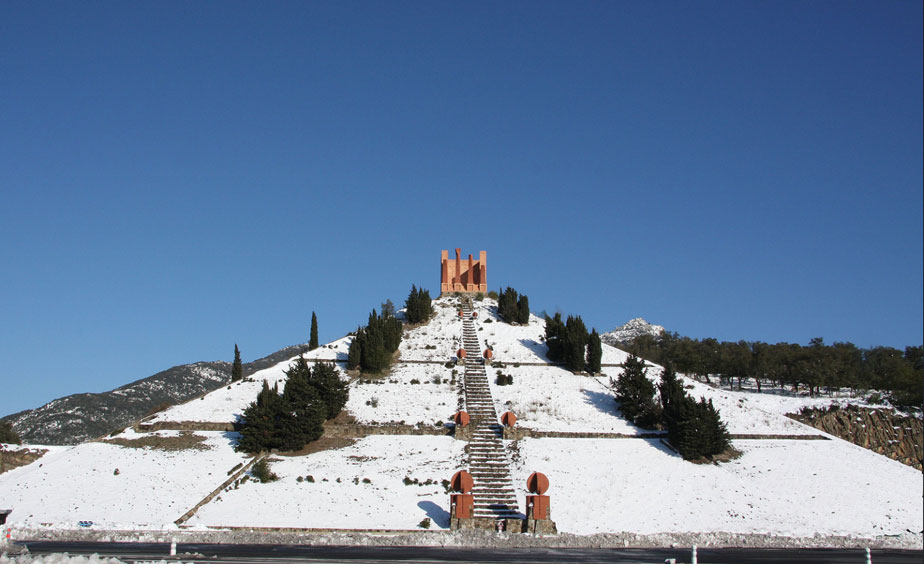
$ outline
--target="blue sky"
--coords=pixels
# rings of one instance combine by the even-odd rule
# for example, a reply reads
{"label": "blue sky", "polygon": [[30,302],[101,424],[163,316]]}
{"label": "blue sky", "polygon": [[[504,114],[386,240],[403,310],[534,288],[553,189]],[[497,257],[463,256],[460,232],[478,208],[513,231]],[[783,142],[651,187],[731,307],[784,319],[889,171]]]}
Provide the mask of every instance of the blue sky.
{"label": "blue sky", "polygon": [[527,292],[534,310],[573,312],[602,332],[639,315],[688,336],[805,343],[811,338],[900,347],[922,343],[922,2],[735,2],[250,2],[4,2],[0,7],[0,299],[1,414],[27,409],[69,393],[110,389],[177,364],[230,358],[237,342],[246,362],[307,338],[311,311],[317,311],[322,342],[352,331],[386,297],[402,304],[413,282],[438,294],[440,249],[488,250],[488,284]]}

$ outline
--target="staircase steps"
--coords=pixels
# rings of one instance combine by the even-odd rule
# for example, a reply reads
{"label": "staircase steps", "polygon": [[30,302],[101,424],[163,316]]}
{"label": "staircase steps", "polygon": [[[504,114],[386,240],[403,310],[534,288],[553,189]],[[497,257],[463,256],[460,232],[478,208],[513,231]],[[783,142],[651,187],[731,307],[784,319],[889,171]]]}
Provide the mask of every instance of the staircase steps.
{"label": "staircase steps", "polygon": [[516,495],[510,475],[501,429],[497,422],[498,417],[493,400],[480,344],[473,320],[471,302],[464,302],[462,308],[462,320],[463,324],[462,345],[466,353],[462,388],[465,408],[472,418],[473,437],[469,445],[469,470],[474,479],[474,517],[479,518],[522,518],[516,499]]}

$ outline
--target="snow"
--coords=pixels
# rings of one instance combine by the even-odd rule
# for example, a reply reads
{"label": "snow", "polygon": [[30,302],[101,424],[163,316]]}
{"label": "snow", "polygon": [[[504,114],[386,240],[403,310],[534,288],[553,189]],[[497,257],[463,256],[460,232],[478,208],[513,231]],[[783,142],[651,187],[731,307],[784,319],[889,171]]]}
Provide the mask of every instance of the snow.
{"label": "snow", "polygon": [[[227,470],[249,458],[232,450],[233,433],[202,433],[208,450],[164,451],[147,448],[132,448],[97,442],[87,443],[50,452],[36,462],[0,475],[0,489],[3,493],[3,504],[13,510],[9,520],[23,526],[40,526],[45,523],[58,528],[77,528],[80,521],[93,521],[94,527],[120,529],[161,529],[171,527],[173,522],[225,480]],[[176,436],[177,432],[157,432],[158,437]]]}
{"label": "snow", "polygon": [[[247,482],[224,492],[211,503],[203,507],[187,524],[194,525],[365,529],[415,529],[424,518],[431,517],[431,528],[449,528],[449,496],[441,483],[461,467],[464,443],[448,437],[420,436],[369,436],[345,448],[319,452],[299,457],[274,457],[270,468],[281,479],[268,483]],[[433,481],[430,485],[404,484],[405,477],[422,482]],[[304,479],[311,475],[315,482]]]}
{"label": "snow", "polygon": [[[560,531],[583,535],[601,532],[672,533],[698,532],[763,533],[798,536],[825,534],[872,536],[922,530],[920,473],[911,468],[840,440],[735,440],[733,445],[744,453],[738,460],[717,465],[695,465],[679,458],[656,439],[631,438],[643,431],[623,419],[609,387],[622,368],[607,365],[600,376],[577,375],[547,362],[543,341],[544,321],[534,315],[525,326],[513,326],[497,319],[495,302],[475,301],[479,339],[494,348],[495,364],[487,369],[497,411],[514,410],[521,426],[537,431],[616,433],[630,437],[615,439],[530,438],[507,443],[513,481],[519,488],[532,470],[545,472],[551,481],[552,515]],[[448,495],[440,484],[464,465],[464,442],[445,436],[380,435],[361,438],[347,446],[294,457],[273,455],[272,469],[281,479],[264,485],[251,480],[223,492],[200,509],[187,524],[197,528],[241,526],[370,529],[414,529],[427,516],[436,530],[448,527]],[[173,522],[221,485],[234,467],[250,458],[233,450],[236,433],[200,432],[207,450],[164,451],[95,442],[53,449],[35,463],[0,474],[0,505],[13,508],[12,526],[75,530],[79,521],[92,521],[98,529],[176,530]],[[396,423],[434,425],[447,421],[459,406],[458,384],[445,364],[460,346],[461,326],[454,297],[435,301],[436,316],[426,325],[407,330],[399,350],[399,361],[389,375],[352,377],[346,410],[362,424]],[[718,388],[680,376],[692,397],[712,399],[732,434],[827,435],[784,416],[803,407],[862,401],[856,398],[812,398],[776,389],[759,393]],[[147,422],[169,421],[234,422],[266,383],[282,385],[290,359],[194,400],[159,413]],[[337,360],[342,371],[351,338],[347,336],[305,355],[310,358]],[[604,344],[603,365],[621,364],[628,354]],[[496,386],[496,371],[513,375],[513,385]],[[118,438],[135,439],[151,435],[127,429]],[[648,377],[657,383],[661,368],[649,364]],[[181,433],[161,430],[154,435],[168,439]],[[404,485],[405,476],[431,484]],[[518,495],[523,509],[525,490]]]}
{"label": "snow", "polygon": [[[521,439],[518,460],[514,465],[514,484],[523,484],[531,471],[544,472],[550,480],[551,514],[561,531],[582,533],[630,531],[639,533],[670,532],[749,532],[808,537],[818,533],[853,535],[886,535],[920,531],[924,517],[920,500],[921,472],[841,440],[821,441],[738,440],[733,443],[744,455],[730,463],[697,465],[686,462],[655,439]],[[525,492],[520,493],[521,504],[525,501]]]}
{"label": "snow", "polygon": [[[281,393],[285,380],[285,372],[297,356],[253,374],[242,380],[161,412],[144,423],[194,421],[192,422],[229,423],[237,421],[249,404],[255,400],[265,380],[271,388],[278,384]],[[334,362],[345,361],[352,337],[347,336],[304,354],[305,358],[327,360]]]}
{"label": "snow", "polygon": [[458,408],[458,398],[457,385],[452,384],[451,370],[439,364],[398,364],[387,377],[379,378],[362,377],[352,382],[346,410],[362,423],[381,423],[432,424],[449,421]]}

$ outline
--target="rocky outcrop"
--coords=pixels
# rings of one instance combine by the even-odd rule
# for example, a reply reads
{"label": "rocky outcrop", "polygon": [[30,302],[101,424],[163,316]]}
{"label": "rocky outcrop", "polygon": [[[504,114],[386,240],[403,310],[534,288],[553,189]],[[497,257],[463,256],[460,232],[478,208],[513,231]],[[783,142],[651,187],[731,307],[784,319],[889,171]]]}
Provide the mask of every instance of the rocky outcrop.
{"label": "rocky outcrop", "polygon": [[788,414],[791,418],[913,467],[922,471],[924,432],[921,419],[897,414],[893,410],[864,408],[853,406],[844,408],[834,405],[825,409],[804,409],[798,414]]}
{"label": "rocky outcrop", "polygon": [[602,342],[615,346],[620,344],[627,343],[640,336],[645,335],[649,335],[653,337],[660,337],[665,330],[663,326],[651,324],[642,318],[635,318],[609,332],[600,335]]}

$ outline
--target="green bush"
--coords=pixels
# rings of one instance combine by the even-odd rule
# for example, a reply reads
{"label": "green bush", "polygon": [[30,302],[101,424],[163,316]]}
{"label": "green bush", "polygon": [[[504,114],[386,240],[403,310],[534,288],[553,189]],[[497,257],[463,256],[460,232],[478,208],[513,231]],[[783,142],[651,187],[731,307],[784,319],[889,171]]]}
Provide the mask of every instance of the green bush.
{"label": "green bush", "polygon": [[254,479],[262,483],[267,483],[278,480],[280,477],[271,471],[268,461],[264,458],[255,463],[251,468],[250,472]]}

